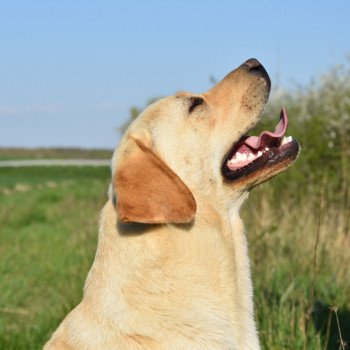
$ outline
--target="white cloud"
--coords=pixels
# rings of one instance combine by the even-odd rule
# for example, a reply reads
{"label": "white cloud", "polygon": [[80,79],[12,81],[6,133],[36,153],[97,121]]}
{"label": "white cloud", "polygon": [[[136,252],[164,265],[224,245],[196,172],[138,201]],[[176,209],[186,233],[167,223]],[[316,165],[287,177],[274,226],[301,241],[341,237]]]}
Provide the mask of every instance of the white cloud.
{"label": "white cloud", "polygon": [[31,104],[29,105],[21,106],[21,107],[6,105],[0,105],[0,116],[14,116],[16,115],[25,116],[29,114],[48,114],[61,112],[63,111],[62,107],[57,106],[53,105],[37,104]]}
{"label": "white cloud", "polygon": [[62,110],[62,108],[58,106],[53,105],[37,104],[32,104],[24,107],[23,110],[24,113],[43,113],[47,114],[61,112]]}
{"label": "white cloud", "polygon": [[0,105],[0,116],[3,115],[18,115],[20,111],[19,110],[18,108],[14,106],[4,105]]}

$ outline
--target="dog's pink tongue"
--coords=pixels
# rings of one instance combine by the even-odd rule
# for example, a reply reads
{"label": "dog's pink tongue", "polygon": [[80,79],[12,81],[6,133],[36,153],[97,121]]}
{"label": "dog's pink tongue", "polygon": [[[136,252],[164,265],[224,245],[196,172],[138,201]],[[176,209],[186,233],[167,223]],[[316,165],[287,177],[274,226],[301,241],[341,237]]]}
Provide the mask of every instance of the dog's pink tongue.
{"label": "dog's pink tongue", "polygon": [[251,136],[245,139],[240,149],[244,145],[249,146],[249,148],[257,150],[269,145],[278,144],[283,137],[286,131],[288,124],[288,120],[287,113],[284,107],[283,107],[280,114],[280,121],[276,127],[274,132],[267,131],[263,131],[259,136]]}

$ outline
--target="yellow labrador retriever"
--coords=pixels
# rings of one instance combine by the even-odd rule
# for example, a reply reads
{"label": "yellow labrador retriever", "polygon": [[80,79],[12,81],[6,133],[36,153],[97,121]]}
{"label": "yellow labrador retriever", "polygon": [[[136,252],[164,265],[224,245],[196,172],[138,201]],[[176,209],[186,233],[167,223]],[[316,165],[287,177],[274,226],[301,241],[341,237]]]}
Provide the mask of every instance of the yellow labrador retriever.
{"label": "yellow labrador retriever", "polygon": [[102,211],[96,257],[86,281],[83,300],[63,321],[44,349],[105,349],[192,349],[260,349],[254,318],[251,281],[246,239],[239,214],[239,210],[250,189],[287,168],[296,158],[299,152],[299,143],[290,137],[284,137],[288,120],[284,109],[281,113],[281,119],[274,132],[265,131],[259,136],[246,136],[259,120],[270,91],[270,78],[258,60],[250,58],[205,94],[182,92],[160,100],[149,107],[133,122],[125,134],[112,159],[112,180],[108,201]]}

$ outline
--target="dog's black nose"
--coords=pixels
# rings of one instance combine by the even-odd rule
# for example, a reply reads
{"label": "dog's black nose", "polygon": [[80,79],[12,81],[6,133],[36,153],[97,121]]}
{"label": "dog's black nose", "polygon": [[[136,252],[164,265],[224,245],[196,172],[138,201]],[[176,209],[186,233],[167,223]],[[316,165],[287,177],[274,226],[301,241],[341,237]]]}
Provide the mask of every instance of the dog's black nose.
{"label": "dog's black nose", "polygon": [[257,70],[262,67],[262,65],[257,59],[253,58],[249,59],[243,64],[246,65],[249,69],[250,70]]}
{"label": "dog's black nose", "polygon": [[269,87],[271,86],[271,82],[268,74],[264,67],[258,60],[254,58],[250,58],[240,66],[240,68],[251,76],[256,76],[261,77],[265,79]]}

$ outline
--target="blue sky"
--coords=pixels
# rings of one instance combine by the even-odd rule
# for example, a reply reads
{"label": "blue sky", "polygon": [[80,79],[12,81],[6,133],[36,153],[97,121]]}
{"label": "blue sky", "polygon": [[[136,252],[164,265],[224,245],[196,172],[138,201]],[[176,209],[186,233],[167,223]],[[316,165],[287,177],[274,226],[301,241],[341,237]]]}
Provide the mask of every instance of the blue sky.
{"label": "blue sky", "polygon": [[115,130],[128,116],[128,110],[133,105],[143,105],[148,98],[171,94],[179,90],[202,92],[210,87],[209,76],[220,78],[251,56],[258,58],[270,73],[272,84],[287,88],[296,83],[304,84],[325,71],[334,64],[343,62],[350,53],[350,1],[280,1],[196,1],[192,0],[162,1],[122,1],[14,0],[0,1],[0,146],[66,146],[114,148],[120,136]]}

